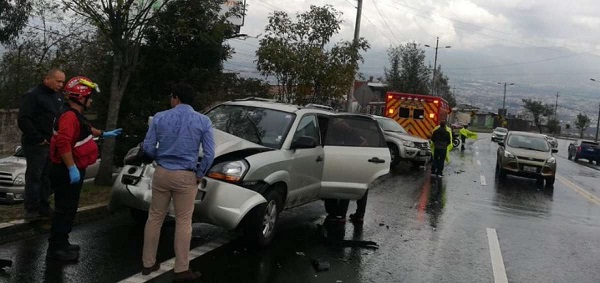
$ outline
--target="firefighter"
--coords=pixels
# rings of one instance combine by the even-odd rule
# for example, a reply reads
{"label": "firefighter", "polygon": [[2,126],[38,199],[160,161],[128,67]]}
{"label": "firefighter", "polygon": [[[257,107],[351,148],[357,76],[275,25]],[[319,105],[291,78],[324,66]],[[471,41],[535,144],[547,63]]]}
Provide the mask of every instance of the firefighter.
{"label": "firefighter", "polygon": [[443,177],[444,161],[449,163],[449,153],[452,148],[452,132],[450,128],[446,126],[446,121],[441,121],[439,125],[434,130],[431,136],[432,146],[433,161],[431,171],[431,176]]}
{"label": "firefighter", "polygon": [[54,124],[54,133],[50,142],[50,181],[55,197],[55,212],[53,217],[47,253],[47,260],[74,261],[78,259],[80,247],[69,243],[69,234],[72,229],[73,222],[79,203],[79,199],[86,168],[97,161],[99,150],[92,136],[101,136],[105,138],[116,137],[121,133],[121,129],[105,132],[99,130],[92,127],[82,113],[92,105],[91,96],[93,92],[99,92],[98,86],[86,77],[74,77],[68,81],[64,89],[65,99],[67,103],[64,110]]}
{"label": "firefighter", "polygon": [[468,124],[465,124],[460,130],[459,132],[461,140],[461,151],[464,151],[465,149],[465,142],[467,138],[472,139],[477,139],[477,133],[468,130]]}

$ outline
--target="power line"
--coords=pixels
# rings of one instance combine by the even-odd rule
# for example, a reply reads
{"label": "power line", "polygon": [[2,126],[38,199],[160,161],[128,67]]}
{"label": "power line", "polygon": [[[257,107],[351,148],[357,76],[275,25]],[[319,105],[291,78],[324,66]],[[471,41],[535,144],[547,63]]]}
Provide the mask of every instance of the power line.
{"label": "power line", "polygon": [[387,21],[387,19],[381,11],[377,5],[375,1],[376,0],[371,0],[373,3],[376,9],[381,16],[383,20],[385,25],[386,25],[388,29],[391,33],[398,44],[400,44],[398,40],[396,39],[398,38],[395,34],[390,26]]}
{"label": "power line", "polygon": [[[393,44],[393,41],[389,38],[387,34],[382,31],[381,30],[378,26],[374,23],[366,16],[364,10],[361,16],[363,18],[364,18],[375,27],[376,30],[382,35],[391,43]],[[357,7],[352,4],[349,0],[346,0],[353,8],[357,9]]]}

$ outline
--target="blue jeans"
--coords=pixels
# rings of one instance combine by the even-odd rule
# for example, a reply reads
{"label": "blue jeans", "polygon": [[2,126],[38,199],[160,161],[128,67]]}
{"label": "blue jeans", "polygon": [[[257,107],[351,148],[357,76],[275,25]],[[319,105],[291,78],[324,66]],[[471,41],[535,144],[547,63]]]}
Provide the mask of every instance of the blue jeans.
{"label": "blue jeans", "polygon": [[48,173],[49,173],[50,162],[49,157],[49,145],[37,145],[23,144],[24,154],[26,158],[27,166],[25,176],[25,182],[24,207],[27,212],[37,212],[47,210],[50,208],[49,199],[51,192],[50,182]]}

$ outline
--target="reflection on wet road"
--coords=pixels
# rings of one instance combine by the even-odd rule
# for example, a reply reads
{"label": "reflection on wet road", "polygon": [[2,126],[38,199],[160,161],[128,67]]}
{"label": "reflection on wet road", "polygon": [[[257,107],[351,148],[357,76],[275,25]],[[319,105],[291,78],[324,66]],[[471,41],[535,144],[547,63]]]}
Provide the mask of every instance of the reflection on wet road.
{"label": "reflection on wet road", "polygon": [[[191,267],[203,274],[201,282],[494,282],[504,273],[509,282],[600,282],[600,205],[593,200],[600,196],[600,171],[585,164],[566,160],[566,141],[560,141],[558,157],[558,177],[553,189],[541,186],[534,180],[510,176],[502,184],[495,179],[496,144],[489,141],[489,135],[482,134],[479,141],[469,144],[464,152],[453,151],[443,179],[431,178],[428,169],[414,169],[404,165],[377,181],[370,190],[365,222],[359,226],[351,223],[321,226],[325,211],[321,201],[282,213],[274,244],[263,250],[249,249],[239,240],[234,240],[222,247],[203,253],[191,262]],[[75,237],[84,247],[82,263],[64,268],[47,267],[42,255],[46,245],[43,237],[0,246],[0,256],[11,255],[18,259],[14,274],[0,275],[0,280],[17,281],[45,281],[110,282],[124,279],[140,272],[141,232],[122,215],[96,225],[85,225],[76,229]],[[210,242],[230,234],[210,225],[196,225],[194,247],[201,250]],[[163,261],[172,257],[172,227],[165,230],[159,256]],[[171,282],[172,271],[154,278],[150,282]],[[317,271],[314,261],[322,263],[317,267],[330,266],[327,271]],[[355,212],[355,204],[351,203],[348,214]],[[378,246],[364,245],[370,241]]]}

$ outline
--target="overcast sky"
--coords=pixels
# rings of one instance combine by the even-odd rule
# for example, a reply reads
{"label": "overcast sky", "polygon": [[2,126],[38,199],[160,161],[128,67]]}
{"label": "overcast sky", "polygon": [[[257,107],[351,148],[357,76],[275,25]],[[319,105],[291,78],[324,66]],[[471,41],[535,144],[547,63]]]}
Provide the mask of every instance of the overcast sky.
{"label": "overcast sky", "polygon": [[[387,62],[386,49],[391,45],[413,42],[435,46],[436,35],[440,38],[439,46],[452,46],[438,51],[438,62],[449,73],[450,78],[497,81],[523,79],[523,74],[528,74],[526,84],[545,85],[556,81],[556,77],[560,78],[562,87],[571,82],[574,87],[600,90],[600,83],[596,85],[588,79],[594,77],[600,78],[600,6],[596,0],[532,0],[528,1],[506,0],[364,0],[361,35],[369,41],[372,47],[365,55],[365,62],[361,67],[361,72],[366,75],[382,75]],[[282,10],[291,14],[308,10],[310,5],[329,5],[342,12],[343,26],[336,40],[351,40],[353,36],[357,0],[288,0],[284,1],[268,0],[247,0],[248,9],[242,33],[255,36],[262,33],[273,10]],[[253,55],[258,43],[257,39],[250,38],[244,41],[236,40],[229,41],[239,51],[225,68],[256,75]],[[427,53],[427,60],[433,63],[433,53],[431,49]]]}

